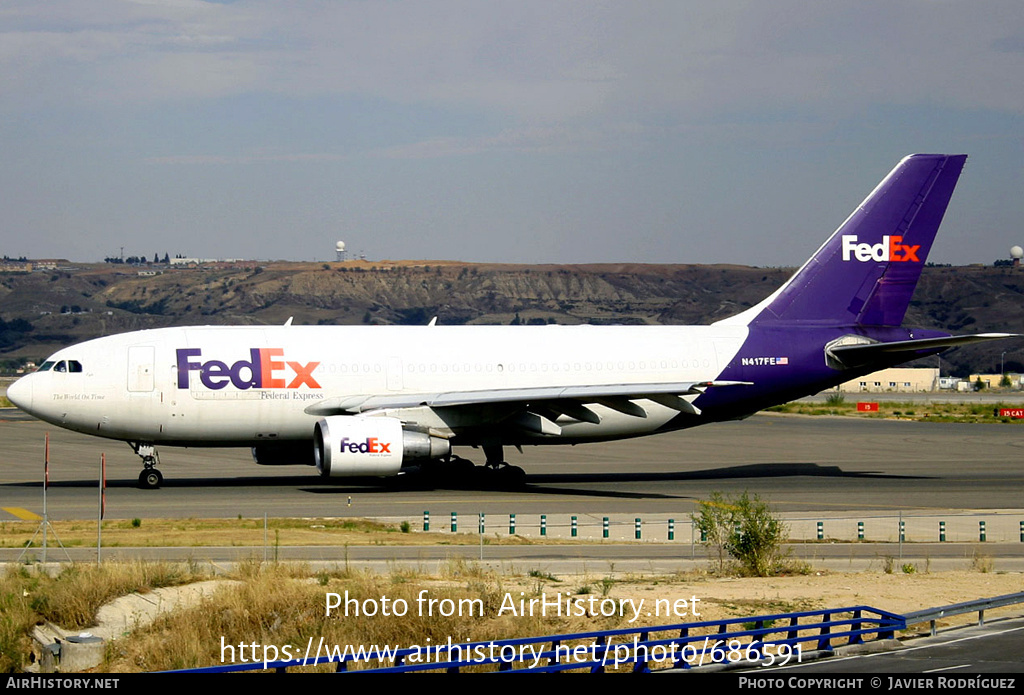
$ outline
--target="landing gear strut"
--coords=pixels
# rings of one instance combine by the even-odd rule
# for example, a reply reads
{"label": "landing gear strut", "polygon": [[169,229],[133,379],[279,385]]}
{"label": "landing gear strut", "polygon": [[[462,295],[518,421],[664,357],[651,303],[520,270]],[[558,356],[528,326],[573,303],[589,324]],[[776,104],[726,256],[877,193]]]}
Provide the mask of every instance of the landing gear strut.
{"label": "landing gear strut", "polygon": [[519,489],[525,485],[526,473],[521,467],[511,465],[503,461],[502,447],[487,445],[484,449],[486,460],[485,465],[474,465],[472,461],[453,454],[422,469],[429,476],[436,476],[436,480],[445,486],[493,489]]}
{"label": "landing gear strut", "polygon": [[503,488],[515,489],[520,488],[525,484],[526,475],[524,470],[520,467],[509,464],[503,460],[503,447],[499,445],[485,445],[483,449],[486,457],[485,468],[489,469],[497,485]]}
{"label": "landing gear strut", "polygon": [[158,454],[154,445],[137,442],[128,442],[135,453],[143,459],[143,469],[139,475],[138,481],[140,489],[155,489],[159,488],[163,481],[163,477],[160,471],[155,467],[159,462]]}

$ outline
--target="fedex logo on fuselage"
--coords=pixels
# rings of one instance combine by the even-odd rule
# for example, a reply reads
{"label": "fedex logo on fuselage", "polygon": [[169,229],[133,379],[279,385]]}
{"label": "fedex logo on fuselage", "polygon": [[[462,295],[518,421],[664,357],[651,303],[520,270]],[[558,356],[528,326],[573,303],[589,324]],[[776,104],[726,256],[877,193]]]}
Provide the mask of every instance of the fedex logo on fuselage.
{"label": "fedex logo on fuselage", "polygon": [[296,389],[304,384],[313,389],[320,389],[321,385],[312,377],[312,372],[319,366],[320,362],[303,363],[283,360],[284,349],[278,348],[250,348],[250,359],[237,361],[230,365],[220,360],[199,361],[201,348],[176,349],[178,382],[178,389],[189,389],[189,372],[198,370],[201,383],[208,389],[219,390],[230,384],[239,390],[256,389]]}
{"label": "fedex logo on fuselage", "polygon": [[881,243],[873,245],[866,243],[858,243],[857,235],[842,235],[842,245],[843,261],[849,261],[855,257],[857,261],[863,261],[921,262],[917,255],[920,245],[906,245],[902,244],[903,237],[884,235]]}
{"label": "fedex logo on fuselage", "polygon": [[391,443],[382,442],[375,437],[370,437],[360,443],[354,442],[345,437],[339,442],[339,446],[342,452],[355,453],[386,454],[392,453],[390,449]]}

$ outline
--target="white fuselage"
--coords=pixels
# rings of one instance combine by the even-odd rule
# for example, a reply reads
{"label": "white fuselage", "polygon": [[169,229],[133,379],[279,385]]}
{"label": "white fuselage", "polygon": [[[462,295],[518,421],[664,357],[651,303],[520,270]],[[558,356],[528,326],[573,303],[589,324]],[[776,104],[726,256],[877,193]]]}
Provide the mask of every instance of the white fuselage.
{"label": "white fuselage", "polygon": [[[175,445],[248,446],[265,442],[311,439],[316,417],[305,410],[326,399],[388,394],[396,395],[536,387],[711,381],[732,361],[748,333],[745,325],[692,327],[504,326],[343,327],[311,326],[165,328],[100,338],[58,351],[49,362],[77,361],[81,372],[40,371],[18,382],[20,405],[41,419],[84,433],[118,439]],[[595,403],[600,424],[563,418],[559,441],[607,439],[640,435],[660,428],[679,412],[645,400],[646,417],[635,417]],[[460,416],[422,407],[381,412],[427,427],[458,433]]]}

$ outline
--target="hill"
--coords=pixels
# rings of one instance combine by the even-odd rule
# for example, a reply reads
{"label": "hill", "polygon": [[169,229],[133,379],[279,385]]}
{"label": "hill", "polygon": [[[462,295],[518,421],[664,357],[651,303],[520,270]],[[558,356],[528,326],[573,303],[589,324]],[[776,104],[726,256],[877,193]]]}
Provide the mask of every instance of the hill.
{"label": "hill", "polygon": [[[580,323],[609,324],[704,324],[732,315],[760,301],[788,278],[793,269],[716,265],[525,265],[473,264],[445,261],[353,261],[342,263],[269,263],[259,266],[213,266],[195,269],[148,268],[157,275],[139,275],[140,268],[104,264],[67,266],[53,271],[0,274],[0,358],[38,360],[59,347],[82,340],[118,332],[177,325],[278,324],[292,317],[297,324],[424,324],[436,315],[443,324]],[[904,324],[953,332],[1024,331],[1024,272],[1017,267],[926,267]],[[1014,343],[962,347],[944,354],[944,372],[998,371],[1002,350],[1017,347]],[[1024,353],[1014,349],[1006,368],[1024,371]]]}

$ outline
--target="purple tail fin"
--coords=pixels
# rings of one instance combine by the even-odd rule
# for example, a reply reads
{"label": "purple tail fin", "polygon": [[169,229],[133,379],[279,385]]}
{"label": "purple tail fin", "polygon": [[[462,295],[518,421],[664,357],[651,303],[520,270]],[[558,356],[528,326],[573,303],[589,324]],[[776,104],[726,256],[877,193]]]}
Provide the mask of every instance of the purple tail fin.
{"label": "purple tail fin", "polygon": [[829,325],[864,325],[897,326],[901,324],[940,224],[966,159],[966,155],[917,154],[904,158],[802,268],[776,293],[742,316],[751,323],[796,322]]}

